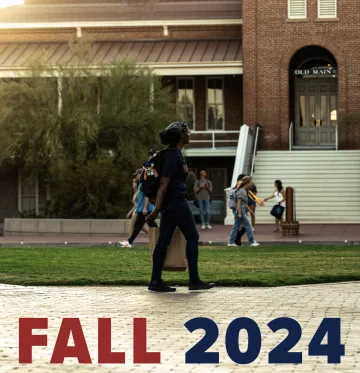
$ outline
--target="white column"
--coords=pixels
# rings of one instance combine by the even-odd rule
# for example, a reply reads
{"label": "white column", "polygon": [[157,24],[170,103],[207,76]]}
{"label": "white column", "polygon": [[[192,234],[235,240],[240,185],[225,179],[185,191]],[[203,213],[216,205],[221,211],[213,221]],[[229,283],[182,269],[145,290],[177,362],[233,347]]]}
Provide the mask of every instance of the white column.
{"label": "white column", "polygon": [[224,225],[233,225],[234,223],[234,218],[233,211],[228,207],[229,197],[229,193],[232,188],[227,188],[229,189],[225,189],[226,195],[226,217],[224,221]]}
{"label": "white column", "polygon": [[62,110],[62,78],[60,77],[57,78],[58,96],[58,114],[60,117]]}
{"label": "white column", "polygon": [[153,80],[150,84],[150,105],[152,111],[154,108],[154,83]]}
{"label": "white column", "polygon": [[38,173],[36,173],[35,175],[34,173],[35,181],[35,200],[36,210],[36,214],[39,214],[39,180]]}
{"label": "white column", "polygon": [[224,221],[224,225],[234,225],[234,218],[232,210],[228,207],[229,195],[229,191],[235,186],[237,182],[237,178],[239,174],[243,173],[244,166],[246,158],[247,143],[249,138],[249,127],[245,124],[241,126],[236,156],[231,186],[225,190],[226,194],[226,205],[227,213],[226,217]]}

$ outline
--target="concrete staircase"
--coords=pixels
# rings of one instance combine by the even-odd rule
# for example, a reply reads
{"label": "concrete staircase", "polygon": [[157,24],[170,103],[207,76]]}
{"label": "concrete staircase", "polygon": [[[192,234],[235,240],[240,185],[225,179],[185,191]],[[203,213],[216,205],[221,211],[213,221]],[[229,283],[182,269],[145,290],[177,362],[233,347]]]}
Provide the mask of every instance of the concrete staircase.
{"label": "concrete staircase", "polygon": [[[259,197],[264,198],[273,194],[275,180],[280,179],[285,187],[290,186],[295,189],[296,201],[296,210],[297,220],[303,224],[331,223],[335,224],[360,223],[360,151],[259,151],[256,156],[253,178],[258,190]],[[256,213],[257,223],[273,223],[274,219],[269,213],[273,205],[273,200],[269,200],[264,207],[257,207]]]}

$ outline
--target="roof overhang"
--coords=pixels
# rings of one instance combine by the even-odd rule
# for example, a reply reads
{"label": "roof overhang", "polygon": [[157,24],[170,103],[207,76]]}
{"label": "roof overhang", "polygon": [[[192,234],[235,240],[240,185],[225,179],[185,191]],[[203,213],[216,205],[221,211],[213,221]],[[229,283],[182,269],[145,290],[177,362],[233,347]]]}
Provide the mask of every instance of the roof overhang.
{"label": "roof overhang", "polygon": [[[186,40],[152,41],[96,42],[90,45],[88,67],[100,75],[101,71],[112,65],[117,60],[132,59],[140,65],[148,66],[157,74],[163,76],[225,75],[238,75],[243,73],[242,52],[242,40]],[[16,77],[27,76],[29,63],[33,58],[39,58],[45,66],[49,66],[53,72],[59,66],[71,68],[74,64],[74,54],[68,43],[0,43],[0,77]]]}
{"label": "roof overhang", "polygon": [[208,157],[206,158],[213,157],[234,157],[236,156],[237,148],[235,147],[220,147],[215,149],[211,148],[198,148],[186,149],[184,152],[185,157]]}
{"label": "roof overhang", "polygon": [[[150,65],[144,64],[153,69],[154,73],[161,76],[198,76],[221,75],[242,75],[243,71],[242,62],[228,63],[212,63],[184,64]],[[29,76],[29,70],[25,68],[0,68],[0,78],[16,78]],[[93,66],[89,68],[100,75],[101,75],[101,71],[104,70],[104,66]],[[50,76],[56,76],[56,72]]]}
{"label": "roof overhang", "polygon": [[158,20],[124,21],[93,21],[71,22],[26,22],[18,23],[8,22],[0,23],[0,29],[50,29],[73,28],[106,28],[137,27],[135,28],[144,27],[161,27],[168,26],[166,27],[187,26],[231,26],[242,25],[242,19],[211,19],[199,20],[193,19],[195,20]]}
{"label": "roof overhang", "polygon": [[154,65],[150,66],[156,74],[163,76],[170,76],[174,75],[179,76],[194,76],[217,75],[239,75],[243,74],[243,65],[241,61],[235,62],[209,63],[170,64],[158,65]]}

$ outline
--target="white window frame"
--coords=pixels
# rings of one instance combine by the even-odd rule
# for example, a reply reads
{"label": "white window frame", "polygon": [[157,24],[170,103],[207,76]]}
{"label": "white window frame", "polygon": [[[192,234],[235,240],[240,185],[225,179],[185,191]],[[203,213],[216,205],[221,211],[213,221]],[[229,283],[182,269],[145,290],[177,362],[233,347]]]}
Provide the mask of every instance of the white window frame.
{"label": "white window frame", "polygon": [[318,19],[335,19],[337,18],[338,4],[338,0],[334,0],[335,2],[335,14],[332,16],[325,15],[327,16],[321,16],[320,11],[320,6],[321,0],[319,0],[317,1],[318,5],[317,10],[318,12],[317,17],[318,15]]}
{"label": "white window frame", "polygon": [[178,84],[180,80],[191,80],[193,84],[193,128],[190,130],[195,131],[196,129],[196,116],[195,89],[195,77],[191,76],[183,76],[179,77],[176,77],[176,111],[178,116],[178,108],[179,88],[179,84]]}
{"label": "white window frame", "polygon": [[[22,178],[23,180],[22,172],[20,171],[18,171],[18,210],[19,212],[23,212],[22,201]],[[39,185],[38,174],[36,174],[34,175],[35,179],[35,208],[36,214],[39,214]]]}
{"label": "white window frame", "polygon": [[290,12],[290,8],[292,0],[288,0],[288,19],[307,19],[307,10],[308,12],[307,5],[307,1],[309,0],[304,0],[305,4],[305,12],[304,16],[301,17],[297,16],[291,16]]}
{"label": "white window frame", "polygon": [[[221,132],[225,131],[226,125],[225,126],[226,121],[225,116],[225,81],[224,76],[207,76],[206,79],[206,88],[205,86],[206,92],[205,91],[206,97],[206,131],[217,132]],[[222,129],[218,129],[212,130],[214,129],[209,129],[208,114],[208,93],[207,95],[208,89],[208,81],[212,79],[217,79],[222,80],[223,102],[224,113],[223,118],[223,124]]]}

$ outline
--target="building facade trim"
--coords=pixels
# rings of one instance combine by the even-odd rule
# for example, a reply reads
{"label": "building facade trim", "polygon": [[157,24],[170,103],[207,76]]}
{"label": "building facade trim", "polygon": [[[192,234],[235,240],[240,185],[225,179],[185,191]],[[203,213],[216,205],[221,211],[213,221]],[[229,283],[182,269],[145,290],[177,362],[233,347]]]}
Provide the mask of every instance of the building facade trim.
{"label": "building facade trim", "polygon": [[0,23],[0,29],[40,29],[63,28],[71,28],[75,29],[80,28],[95,28],[102,27],[100,28],[109,27],[109,28],[116,27],[158,27],[191,26],[227,26],[242,25],[242,19],[217,19],[199,20],[193,19],[195,20],[158,20],[126,21],[93,21],[85,22],[87,21],[77,22],[30,22],[14,23],[6,22]]}

